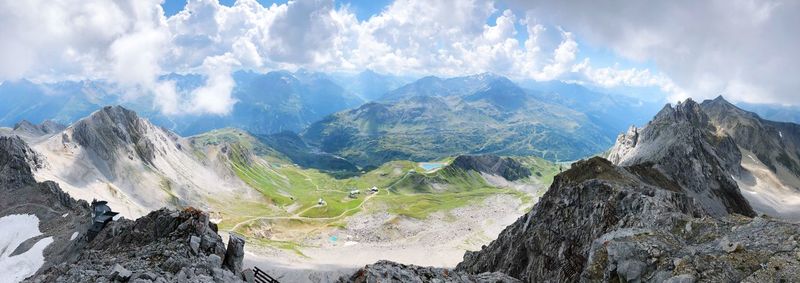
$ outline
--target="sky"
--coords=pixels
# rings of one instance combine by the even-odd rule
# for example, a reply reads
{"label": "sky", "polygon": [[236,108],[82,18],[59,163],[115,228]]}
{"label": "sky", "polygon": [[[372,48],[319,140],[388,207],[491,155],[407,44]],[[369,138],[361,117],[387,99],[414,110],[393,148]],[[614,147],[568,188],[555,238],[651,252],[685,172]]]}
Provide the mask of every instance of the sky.
{"label": "sky", "polygon": [[[292,1],[270,0],[34,0],[26,1],[0,0],[0,65],[0,81],[22,79],[44,81],[103,79],[127,88],[130,95],[153,95],[163,114],[227,114],[236,100],[230,95],[235,83],[230,75],[237,70],[267,71],[304,69],[325,72],[358,72],[366,69],[403,76],[455,76],[491,72],[519,80],[563,80],[608,90],[647,89],[652,95],[672,102],[689,97],[699,100],[723,94],[732,101],[799,105],[797,72],[800,65],[800,38],[794,35],[800,23],[800,1],[711,0],[705,1],[592,1],[386,0],[368,1],[304,0]],[[206,78],[203,86],[193,90],[180,90],[162,75],[170,73],[197,73]]]}

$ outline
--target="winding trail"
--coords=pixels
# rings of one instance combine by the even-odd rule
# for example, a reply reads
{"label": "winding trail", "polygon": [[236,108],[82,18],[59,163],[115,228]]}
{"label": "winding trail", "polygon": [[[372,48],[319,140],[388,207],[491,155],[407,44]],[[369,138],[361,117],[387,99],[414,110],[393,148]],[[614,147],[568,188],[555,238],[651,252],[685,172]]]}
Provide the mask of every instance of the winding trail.
{"label": "winding trail", "polygon": [[258,220],[301,220],[320,221],[335,220],[343,217],[352,211],[362,208],[365,203],[378,194],[378,193],[368,195],[358,206],[344,211],[340,214],[336,216],[328,217],[312,217],[298,216],[315,207],[321,207],[320,205],[316,205],[308,208],[294,215],[290,216],[273,216],[257,217],[240,222],[233,226],[229,231],[236,231],[241,225],[249,223]]}

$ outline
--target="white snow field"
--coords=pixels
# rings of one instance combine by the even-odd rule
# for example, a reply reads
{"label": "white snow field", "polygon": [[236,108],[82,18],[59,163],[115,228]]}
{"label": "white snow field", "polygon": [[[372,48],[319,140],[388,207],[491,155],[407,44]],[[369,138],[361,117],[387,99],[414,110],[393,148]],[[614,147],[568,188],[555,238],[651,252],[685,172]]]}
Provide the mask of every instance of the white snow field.
{"label": "white snow field", "polygon": [[41,239],[25,252],[15,255],[11,255],[17,248],[21,244],[27,240],[42,234],[38,229],[39,220],[35,215],[25,214],[6,215],[0,219],[0,235],[0,268],[4,273],[0,278],[0,283],[13,282],[19,282],[32,275],[44,264],[44,257],[43,252],[46,247],[53,242],[52,237]]}

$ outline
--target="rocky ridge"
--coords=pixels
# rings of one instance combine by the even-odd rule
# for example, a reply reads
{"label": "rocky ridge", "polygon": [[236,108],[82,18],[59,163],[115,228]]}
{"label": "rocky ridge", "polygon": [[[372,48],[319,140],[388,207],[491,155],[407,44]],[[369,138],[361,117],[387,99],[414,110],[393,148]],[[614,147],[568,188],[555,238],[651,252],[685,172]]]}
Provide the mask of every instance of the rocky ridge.
{"label": "rocky ridge", "polygon": [[[612,162],[599,157],[577,162],[568,170],[556,176],[550,188],[532,210],[504,230],[495,241],[476,252],[467,252],[455,271],[470,274],[500,272],[525,282],[710,282],[731,281],[752,282],[800,280],[800,248],[795,235],[800,231],[800,225],[766,217],[758,217],[739,193],[737,183],[729,176],[738,170],[741,155],[730,137],[717,131],[697,104],[689,100],[673,107],[667,105],[644,129],[632,129],[618,139],[611,156]],[[409,268],[396,266],[383,274],[403,274]]]}
{"label": "rocky ridge", "polygon": [[735,180],[730,176],[738,175],[741,170],[741,153],[732,138],[718,131],[698,104],[690,99],[674,106],[667,105],[642,129],[630,130],[618,138],[619,143],[614,146],[608,155],[611,162],[617,165],[626,166],[641,164],[649,164],[676,182],[682,190],[694,199],[709,215],[722,216],[731,213],[753,216],[756,214],[741,194]]}
{"label": "rocky ridge", "polygon": [[243,282],[242,264],[244,243],[238,236],[231,235],[227,251],[221,238],[217,233],[216,225],[208,221],[208,214],[194,209],[179,211],[160,209],[134,221],[125,219],[113,222],[105,228],[70,261],[52,266],[27,281],[32,282],[112,282],[116,281],[151,282]]}
{"label": "rocky ridge", "polygon": [[[33,215],[37,221],[41,235],[19,241],[20,245],[7,247],[13,250],[5,260],[12,264],[24,264],[26,258],[18,255],[31,252],[32,247],[43,243],[42,256],[45,262],[29,273],[23,274],[26,282],[106,282],[121,281],[148,282],[239,282],[251,271],[242,271],[244,240],[232,234],[227,250],[217,232],[217,226],[210,222],[208,214],[194,209],[179,211],[165,209],[157,210],[135,221],[124,219],[112,222],[89,243],[84,237],[91,221],[91,215],[88,202],[74,199],[60,189],[58,184],[50,181],[36,182],[32,172],[41,162],[36,153],[19,137],[0,137],[0,217],[20,215]],[[18,229],[18,227],[2,227],[6,229]]]}
{"label": "rocky ridge", "polygon": [[531,172],[520,163],[514,159],[506,157],[504,158],[494,155],[460,155],[454,159],[452,163],[448,166],[455,168],[474,171],[494,175],[501,176],[509,181],[514,181],[531,176]]}

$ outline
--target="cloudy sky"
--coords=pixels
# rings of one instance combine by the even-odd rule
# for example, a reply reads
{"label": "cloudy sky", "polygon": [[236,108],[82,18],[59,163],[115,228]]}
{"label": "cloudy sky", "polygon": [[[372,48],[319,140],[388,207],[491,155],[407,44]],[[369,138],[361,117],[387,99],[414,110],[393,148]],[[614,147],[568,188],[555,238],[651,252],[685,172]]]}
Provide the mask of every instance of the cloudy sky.
{"label": "cloudy sky", "polygon": [[[722,94],[735,101],[800,105],[797,74],[800,67],[800,39],[796,35],[800,22],[800,1],[711,0],[641,1],[597,1],[371,0],[359,1],[305,0],[291,1],[221,0],[29,0],[0,0],[0,81],[24,78],[39,81],[102,79],[116,83],[138,94],[155,95],[162,111],[169,114],[192,113],[227,114],[235,101],[229,96],[234,84],[230,74],[237,70],[269,71],[278,69],[353,72],[369,69],[384,73],[417,76],[428,75],[451,76],[492,72],[520,80],[566,80],[616,91],[632,88],[649,89],[652,95],[672,102],[690,96],[698,100]],[[173,81],[158,78],[170,72],[202,74],[206,85],[187,93],[178,92]]]}

